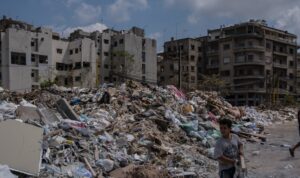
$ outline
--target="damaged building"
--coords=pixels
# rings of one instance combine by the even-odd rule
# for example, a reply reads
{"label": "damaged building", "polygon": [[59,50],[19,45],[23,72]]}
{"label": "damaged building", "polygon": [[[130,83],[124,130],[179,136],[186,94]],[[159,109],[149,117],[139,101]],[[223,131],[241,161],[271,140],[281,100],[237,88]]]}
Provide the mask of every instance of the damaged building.
{"label": "damaged building", "polygon": [[156,71],[156,41],[145,37],[144,30],[139,28],[135,27],[127,31],[123,30],[119,31],[108,29],[101,32],[97,31],[90,33],[79,30],[74,31],[67,39],[62,37],[51,29],[42,27],[37,28],[27,23],[4,17],[0,21],[0,66],[0,86],[15,91],[20,92],[29,91],[40,88],[41,84],[50,81],[62,86],[95,87],[102,83],[117,82],[121,82],[128,78],[147,82],[156,83],[157,78]]}
{"label": "damaged building", "polygon": [[[203,51],[197,51],[198,58],[197,63],[193,63],[191,56],[186,60],[185,51],[176,49],[178,43],[187,39],[172,40],[165,43],[164,55],[164,62],[159,63],[160,66],[166,64],[168,60],[172,60],[174,65],[178,65],[179,56],[181,60],[181,82],[177,79],[173,84],[177,85],[181,83],[183,90],[191,90],[190,86],[198,81],[197,86],[201,85],[201,82],[190,78],[186,81],[184,74],[185,70],[190,75],[193,69],[195,69],[195,76],[207,75],[218,74],[225,82],[229,93],[227,100],[236,105],[257,105],[268,102],[272,103],[282,101],[287,95],[292,96],[297,96],[298,91],[297,72],[299,67],[297,67],[297,36],[286,31],[273,28],[268,26],[264,20],[250,20],[250,21],[216,29],[208,30],[208,35],[204,37],[196,38],[190,40],[198,41],[198,46],[202,46]],[[160,73],[161,66],[158,70],[159,83],[164,84],[164,80],[170,73],[166,74]],[[193,44],[183,43],[184,46],[179,49],[188,49],[192,51]],[[170,51],[174,51],[174,56],[170,55]],[[204,61],[200,62],[201,56]],[[183,84],[187,83],[190,85]]]}

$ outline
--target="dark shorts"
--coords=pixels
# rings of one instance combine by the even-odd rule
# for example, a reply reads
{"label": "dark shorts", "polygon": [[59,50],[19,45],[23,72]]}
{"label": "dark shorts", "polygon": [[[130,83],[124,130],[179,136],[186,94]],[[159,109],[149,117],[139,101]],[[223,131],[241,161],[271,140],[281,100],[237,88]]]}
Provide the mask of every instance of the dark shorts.
{"label": "dark shorts", "polygon": [[235,171],[236,171],[235,167],[232,167],[232,168],[224,170],[223,169],[220,173],[220,178],[234,178]]}

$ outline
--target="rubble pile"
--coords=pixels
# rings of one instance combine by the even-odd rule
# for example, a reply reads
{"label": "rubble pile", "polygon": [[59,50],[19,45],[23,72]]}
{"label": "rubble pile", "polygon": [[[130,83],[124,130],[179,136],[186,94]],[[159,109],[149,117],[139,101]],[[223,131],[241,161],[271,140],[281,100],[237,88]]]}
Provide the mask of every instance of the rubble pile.
{"label": "rubble pile", "polygon": [[[19,172],[41,177],[121,177],[141,177],[145,178],[156,177],[216,177],[217,164],[212,158],[214,143],[220,136],[218,120],[225,117],[235,121],[233,131],[250,141],[256,141],[266,139],[260,134],[263,130],[265,120],[272,122],[280,116],[279,112],[268,111],[261,113],[252,108],[245,108],[234,107],[214,92],[195,91],[186,95],[173,86],[161,87],[144,85],[134,82],[128,82],[116,87],[104,85],[100,88],[93,89],[81,88],[68,88],[55,86],[46,90],[38,90],[24,94],[19,94],[4,90],[0,90],[0,124],[12,119],[38,127],[43,129],[43,139],[36,141],[41,143],[41,158],[38,173],[12,168]],[[1,161],[0,153],[0,164],[9,164]],[[293,119],[292,115],[287,119]]]}

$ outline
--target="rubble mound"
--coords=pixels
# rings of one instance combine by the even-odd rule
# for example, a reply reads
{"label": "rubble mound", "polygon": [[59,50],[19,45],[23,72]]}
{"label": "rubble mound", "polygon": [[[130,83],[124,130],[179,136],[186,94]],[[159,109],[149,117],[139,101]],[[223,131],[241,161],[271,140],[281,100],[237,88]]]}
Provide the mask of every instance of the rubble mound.
{"label": "rubble mound", "polygon": [[[37,127],[43,130],[43,140],[34,140],[42,145],[34,150],[41,150],[35,154],[41,155],[40,160],[41,164],[33,165],[34,170],[38,169],[40,171],[24,172],[21,162],[17,169],[7,162],[1,162],[0,156],[0,164],[6,164],[18,172],[41,177],[126,177],[130,178],[171,177],[197,177],[204,178],[217,176],[217,164],[213,157],[213,148],[216,141],[220,136],[218,121],[222,118],[230,118],[234,123],[233,132],[249,141],[265,141],[263,134],[264,126],[280,118],[282,113],[289,116],[285,120],[295,119],[295,112],[285,111],[259,111],[254,108],[235,107],[227,102],[215,92],[196,91],[185,94],[173,86],[162,87],[145,85],[135,82],[128,82],[119,86],[103,85],[99,88],[69,88],[54,86],[45,90],[38,90],[28,93],[20,94],[0,89],[0,125],[7,120],[15,120],[23,124]],[[27,137],[26,133],[20,137]],[[18,163],[18,160],[11,160]]]}

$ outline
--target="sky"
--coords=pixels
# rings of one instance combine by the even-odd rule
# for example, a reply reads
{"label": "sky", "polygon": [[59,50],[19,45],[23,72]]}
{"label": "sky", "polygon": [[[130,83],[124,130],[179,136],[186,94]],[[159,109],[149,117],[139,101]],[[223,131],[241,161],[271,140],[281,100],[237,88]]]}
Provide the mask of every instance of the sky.
{"label": "sky", "polygon": [[146,37],[155,38],[158,42],[157,50],[162,51],[164,41],[168,41],[171,37],[178,38],[205,36],[208,29],[218,28],[222,25],[230,25],[247,21],[250,19],[265,19],[269,26],[285,30],[300,36],[300,0],[8,0],[0,0],[0,16],[5,15],[14,19],[22,20],[35,26],[48,26],[65,37],[74,30],[80,28],[86,31],[102,30],[108,28],[112,28],[118,30],[128,29],[133,26],[137,26],[145,29]]}

